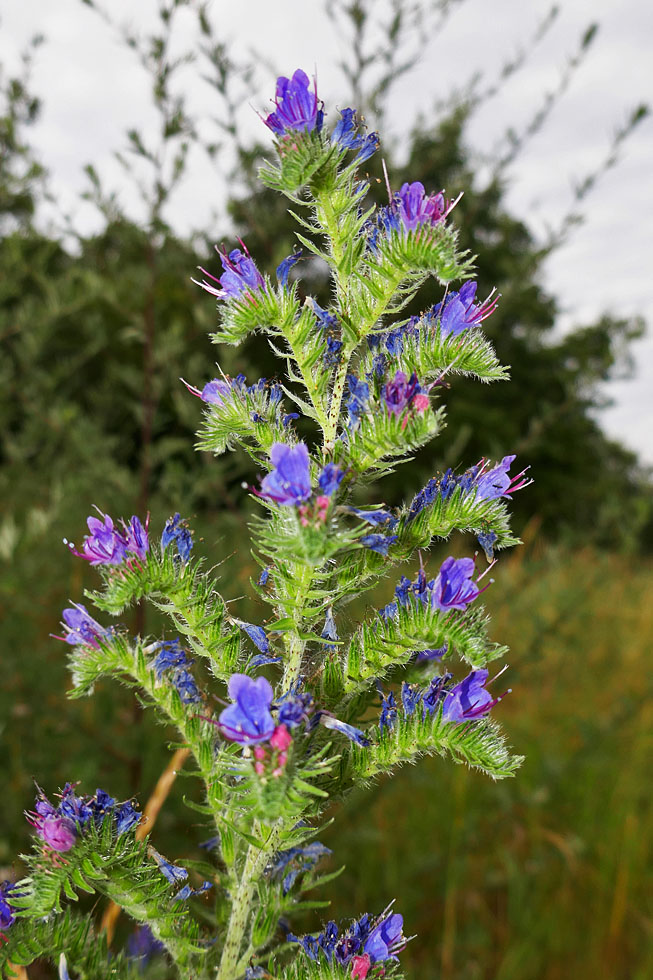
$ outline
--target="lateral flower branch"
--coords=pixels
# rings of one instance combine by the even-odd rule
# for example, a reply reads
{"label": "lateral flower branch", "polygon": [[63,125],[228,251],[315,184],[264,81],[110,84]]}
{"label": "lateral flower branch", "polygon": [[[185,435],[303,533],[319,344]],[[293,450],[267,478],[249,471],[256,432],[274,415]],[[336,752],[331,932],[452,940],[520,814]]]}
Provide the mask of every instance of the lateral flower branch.
{"label": "lateral flower branch", "polygon": [[[72,904],[81,892],[97,893],[120,906],[135,926],[127,948],[111,951],[111,976],[127,977],[163,956],[182,978],[344,978],[400,977],[406,926],[387,895],[352,923],[327,922],[318,935],[302,935],[298,923],[304,892],[333,876],[320,868],[331,852],[316,839],[325,808],[361,783],[427,753],[451,757],[498,779],[511,775],[522,760],[509,752],[497,721],[503,691],[494,664],[507,650],[491,640],[480,600],[496,553],[516,542],[509,528],[508,501],[531,481],[512,455],[437,474],[398,510],[368,500],[372,483],[436,437],[446,424],[442,380],[462,374],[487,382],[507,377],[481,327],[497,306],[497,294],[478,300],[470,257],[458,251],[451,200],[416,181],[397,188],[383,208],[371,206],[361,167],[379,147],[378,134],[366,132],[353,108],[345,108],[329,132],[315,83],[299,70],[278,80],[273,110],[264,120],[274,139],[276,162],[263,164],[261,180],[287,197],[299,222],[298,247],[270,277],[258,270],[244,243],[218,254],[222,270],[204,271],[199,284],[218,301],[217,344],[238,344],[254,332],[267,339],[284,368],[276,381],[222,377],[183,382],[204,407],[198,446],[214,454],[245,450],[262,470],[252,495],[252,550],[262,570],[252,589],[267,607],[256,624],[238,619],[194,550],[193,531],[178,512],[155,535],[144,514],[120,521],[102,513],[88,518],[88,534],[72,554],[97,568],[101,587],[87,595],[97,612],[76,600],[62,615],[76,697],[91,694],[99,677],[111,676],[135,689],[140,699],[177,730],[205,786],[200,812],[207,825],[206,856],[186,866],[172,862],[134,831],[141,817],[133,801],[117,802],[103,790],[84,796],[69,782],[54,803],[41,790],[29,816],[36,840],[23,879],[2,884],[0,892],[0,961],[5,967],[49,956],[65,977],[106,977],[108,954],[94,911],[88,918]],[[168,616],[170,632],[162,637],[133,636],[108,620],[144,600]],[[327,310],[303,293],[298,264],[307,250],[321,257],[331,268],[334,300]],[[395,583],[393,599],[350,629],[341,610],[387,577]],[[428,548],[455,531],[476,535],[482,555],[447,559],[429,569]],[[429,278],[438,292],[433,305],[418,316],[402,317],[404,307]],[[401,573],[405,563],[420,556],[416,578]],[[300,419],[313,436],[300,439],[294,424]]]}

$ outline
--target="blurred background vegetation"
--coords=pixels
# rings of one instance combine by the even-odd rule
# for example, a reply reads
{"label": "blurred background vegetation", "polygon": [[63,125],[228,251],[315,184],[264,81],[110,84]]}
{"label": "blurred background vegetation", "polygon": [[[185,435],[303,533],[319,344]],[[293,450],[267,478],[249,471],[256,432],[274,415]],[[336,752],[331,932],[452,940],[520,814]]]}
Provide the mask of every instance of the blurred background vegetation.
{"label": "blurred background vegetation", "polygon": [[[496,637],[514,649],[510,683],[515,692],[501,707],[502,718],[526,762],[516,781],[496,785],[433,759],[354,799],[322,838],[348,870],[328,887],[337,917],[379,910],[395,895],[414,939],[402,958],[409,974],[419,978],[521,980],[607,977],[640,980],[653,976],[650,842],[653,797],[648,776],[653,716],[647,637],[652,636],[653,516],[650,473],[630,450],[607,438],[596,419],[605,381],[629,368],[630,344],[644,329],[642,321],[605,316],[560,335],[556,302],[543,283],[542,263],[572,235],[584,198],[618,157],[619,148],[648,110],[637,106],[607,154],[580,182],[568,215],[544,242],[505,207],[506,167],[548,116],[535,106],[532,124],[481,175],[465,129],[480,103],[493,93],[473,82],[415,127],[407,153],[383,147],[395,187],[406,179],[466,196],[457,216],[463,245],[477,255],[480,297],[496,285],[503,294],[498,311],[485,324],[503,362],[512,365],[512,383],[485,388],[457,379],[445,394],[449,422],[444,437],[398,477],[388,477],[374,498],[397,504],[438,470],[516,451],[532,468],[535,484],[514,500],[515,525],[526,546],[501,559],[488,597]],[[34,778],[49,791],[71,778],[145,801],[170,756],[158,730],[129,694],[103,684],[89,702],[67,702],[64,648],[54,638],[62,608],[94,578],[60,543],[64,535],[80,542],[93,504],[116,516],[151,511],[153,529],[178,509],[191,518],[200,552],[226,562],[227,594],[245,619],[264,615],[247,596],[251,564],[242,546],[248,505],[240,484],[256,477],[241,455],[211,459],[192,450],[201,409],[177,379],[201,385],[215,374],[216,354],[224,372],[270,377],[278,368],[260,341],[216,352],[206,337],[216,318],[211,301],[189,281],[196,266],[210,264],[212,243],[241,234],[259,265],[270,270],[293,249],[293,226],[284,202],[256,184],[256,170],[267,148],[247,142],[236,129],[234,106],[252,91],[252,69],[235,63],[203,6],[198,4],[198,56],[214,90],[235,188],[218,227],[183,240],[165,220],[167,205],[187,172],[189,147],[203,143],[175,81],[177,64],[169,54],[177,10],[188,3],[163,3],[151,35],[124,37],[148,72],[160,124],[158,137],[126,134],[125,179],[139,188],[145,217],[135,222],[89,162],[85,195],[104,217],[100,232],[84,237],[69,227],[43,228],[38,209],[49,193],[47,162],[36,159],[29,137],[41,105],[29,82],[40,39],[26,52],[22,74],[0,73],[0,387],[0,637],[4,667],[0,703],[5,781],[0,806],[0,865],[10,866],[27,837],[21,811],[32,802]],[[412,17],[427,17],[426,6],[394,2],[395,18],[381,26],[369,1],[328,3],[352,49],[344,63],[343,103],[360,106],[372,127],[382,126],[392,85],[421,55],[407,43]],[[158,821],[157,842],[172,857],[192,856],[205,832],[182,802],[193,781],[180,781]],[[300,268],[306,289],[325,301],[330,290],[323,268],[308,260]],[[507,62],[497,85],[517,72],[548,25],[546,20],[518,57]],[[595,38],[590,24],[566,69],[572,76]],[[159,625],[142,611],[127,626],[156,633]],[[372,196],[382,200],[379,164],[371,160]],[[440,299],[430,286],[411,313]],[[220,146],[205,141],[201,148],[220,161]]]}

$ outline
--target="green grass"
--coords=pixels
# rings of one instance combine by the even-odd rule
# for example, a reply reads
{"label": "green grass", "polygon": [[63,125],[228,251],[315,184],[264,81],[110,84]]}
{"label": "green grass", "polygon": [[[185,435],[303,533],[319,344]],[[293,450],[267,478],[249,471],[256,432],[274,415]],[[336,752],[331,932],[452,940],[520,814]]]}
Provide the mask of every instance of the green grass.
{"label": "green grass", "polygon": [[406,934],[418,934],[402,956],[407,975],[424,980],[596,980],[642,980],[653,977],[653,917],[650,843],[653,838],[652,738],[653,570],[651,564],[587,552],[578,554],[520,549],[497,566],[495,584],[485,596],[493,615],[492,637],[512,646],[511,669],[498,683],[514,690],[496,710],[516,749],[528,757],[516,779],[494,784],[480,775],[438,760],[427,760],[378,785],[373,795],[354,798],[324,839],[349,867],[328,889],[337,917],[381,910],[394,896],[406,922]]}

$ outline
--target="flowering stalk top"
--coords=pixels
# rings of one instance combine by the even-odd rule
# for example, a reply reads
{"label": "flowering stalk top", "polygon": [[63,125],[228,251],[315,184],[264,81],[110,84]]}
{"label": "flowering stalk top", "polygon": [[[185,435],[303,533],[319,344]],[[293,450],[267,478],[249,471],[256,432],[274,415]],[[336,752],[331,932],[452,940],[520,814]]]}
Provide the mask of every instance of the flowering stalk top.
{"label": "flowering stalk top", "polygon": [[323,121],[323,113],[317,95],[316,81],[310,92],[310,80],[303,70],[297,68],[291,79],[281,75],[276,81],[275,110],[266,117],[265,123],[277,137],[282,137],[290,132],[305,132],[320,131]]}

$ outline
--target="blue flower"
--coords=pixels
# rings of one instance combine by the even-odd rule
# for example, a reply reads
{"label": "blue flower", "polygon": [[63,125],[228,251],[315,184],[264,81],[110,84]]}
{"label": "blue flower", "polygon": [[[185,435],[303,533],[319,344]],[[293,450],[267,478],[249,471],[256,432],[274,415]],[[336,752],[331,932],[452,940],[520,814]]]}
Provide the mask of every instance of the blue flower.
{"label": "blue flower", "polygon": [[137,809],[132,801],[126,801],[116,806],[114,813],[115,828],[118,835],[125,833],[137,826],[140,822],[141,818],[141,812]]}
{"label": "blue flower", "polygon": [[442,647],[422,650],[416,652],[416,661],[420,662],[436,660],[440,660],[447,652],[449,646],[445,643]]}
{"label": "blue flower", "polygon": [[355,376],[351,374],[347,376],[347,381],[350,393],[350,398],[346,401],[345,406],[348,412],[348,416],[346,424],[350,431],[356,428],[359,422],[361,416],[364,412],[368,403],[370,394],[369,385]]}
{"label": "blue flower", "polygon": [[275,856],[268,872],[271,876],[282,880],[282,889],[284,896],[288,893],[300,875],[312,869],[322,857],[329,855],[333,852],[321,843],[316,841],[304,847],[294,847],[287,850],[279,851]]}
{"label": "blue flower", "polygon": [[348,511],[360,519],[375,526],[384,526],[387,530],[391,531],[398,525],[398,520],[390,511],[382,509],[370,510],[359,509],[352,507]]}
{"label": "blue flower", "polygon": [[375,132],[368,135],[359,134],[358,129],[358,122],[356,110],[350,108],[340,110],[341,116],[332,133],[331,142],[343,150],[353,149],[358,150],[354,163],[360,163],[370,158],[379,146],[379,135]]}
{"label": "blue flower", "polygon": [[282,657],[267,656],[263,654],[256,654],[248,662],[248,669],[255,669],[261,667],[282,662]]}
{"label": "blue flower", "polygon": [[493,530],[489,530],[486,532],[477,532],[477,540],[479,544],[483,549],[488,562],[492,561],[494,557],[494,547],[498,539],[498,535]]}
{"label": "blue flower", "polygon": [[159,940],[155,938],[149,926],[143,925],[130,934],[127,943],[127,957],[139,960],[141,968],[154,955],[165,950],[164,944]]}
{"label": "blue flower", "polygon": [[282,420],[282,424],[284,428],[287,428],[290,423],[300,417],[299,413],[291,412],[292,413],[287,413],[283,415]]}
{"label": "blue flower", "polygon": [[403,712],[406,717],[411,717],[414,712],[422,696],[422,692],[415,686],[403,681],[401,691],[401,697]]}
{"label": "blue flower", "polygon": [[310,466],[308,451],[306,445],[300,441],[294,448],[282,443],[274,443],[271,448],[270,457],[274,470],[263,479],[259,495],[280,504],[295,506],[307,500],[311,495]]}
{"label": "blue flower", "polygon": [[322,331],[336,331],[339,327],[338,319],[335,314],[330,313],[325,309],[320,306],[314,298],[308,296],[307,300],[316,316],[318,328]]}
{"label": "blue flower", "polygon": [[320,131],[323,123],[323,113],[320,107],[315,82],[312,93],[309,90],[310,80],[303,70],[297,68],[291,79],[281,76],[277,78],[275,100],[275,110],[263,121],[278,138],[292,131],[310,132],[314,130]]}
{"label": "blue flower", "polygon": [[431,589],[431,601],[432,607],[443,612],[453,610],[464,611],[470,603],[476,599],[480,593],[478,586],[472,579],[475,569],[474,561],[469,558],[456,559],[450,556],[443,563]]}
{"label": "blue flower", "polygon": [[322,712],[319,717],[319,722],[326,728],[340,732],[352,741],[361,746],[366,747],[372,744],[360,729],[341,721],[330,715]]}
{"label": "blue flower", "polygon": [[5,929],[9,929],[15,920],[15,914],[16,910],[9,899],[13,891],[16,895],[20,895],[20,891],[16,891],[16,885],[5,879],[0,885],[0,936]]}
{"label": "blue flower", "polygon": [[230,705],[221,712],[219,719],[220,728],[225,738],[245,744],[267,741],[274,732],[275,723],[270,711],[273,698],[272,687],[264,677],[253,679],[243,674],[235,674],[230,677],[228,688],[229,696],[235,703]]}
{"label": "blue flower", "polygon": [[178,512],[167,520],[161,539],[161,547],[163,552],[173,541],[176,545],[179,556],[184,563],[188,561],[193,545],[192,535],[188,527],[187,521],[181,518]]}
{"label": "blue flower", "polygon": [[423,713],[423,718],[428,714],[433,714],[443,699],[446,690],[446,685],[452,676],[449,672],[443,675],[434,677],[427,688],[423,693],[422,699]]}
{"label": "blue flower", "polygon": [[161,872],[170,883],[175,884],[184,881],[188,878],[188,870],[180,866],[176,866],[169,862],[157,851],[150,845],[148,851],[151,857],[153,857]]}
{"label": "blue flower", "polygon": [[318,486],[324,495],[329,496],[337,489],[344,476],[344,472],[337,464],[331,463],[327,463],[318,477]]}
{"label": "blue flower", "polygon": [[327,348],[323,357],[325,365],[330,366],[339,363],[340,357],[340,352],[342,348],[342,341],[331,337],[327,337]]}
{"label": "blue flower", "polygon": [[202,894],[213,887],[212,883],[204,880],[198,889],[193,889],[190,884],[184,885],[173,897],[172,902],[185,901],[192,897]]}
{"label": "blue flower", "polygon": [[257,648],[264,654],[269,654],[269,643],[267,635],[262,627],[241,621],[235,621],[240,628],[246,633]]}
{"label": "blue flower", "polygon": [[188,659],[186,652],[181,645],[177,637],[174,641],[163,641],[156,644],[156,648],[158,652],[152,664],[158,681],[161,681],[164,672],[172,668],[187,666],[193,662]]}
{"label": "blue flower", "polygon": [[191,673],[183,667],[178,667],[171,676],[171,682],[178,694],[183,704],[194,704],[200,702],[202,699],[201,693]]}
{"label": "blue flower", "polygon": [[379,721],[379,727],[382,733],[386,727],[390,732],[395,727],[397,719],[397,710],[396,701],[394,693],[391,690],[386,696],[382,696],[382,708]]}
{"label": "blue flower", "polygon": [[262,587],[266,586],[269,579],[270,571],[272,566],[267,566],[263,567],[258,582],[258,586]]}
{"label": "blue flower", "polygon": [[332,648],[334,643],[338,642],[339,638],[338,636],[332,607],[327,607],[324,626],[320,638],[330,641],[324,644],[325,648]]}
{"label": "blue flower", "polygon": [[289,275],[291,268],[303,257],[303,252],[301,249],[297,249],[290,255],[285,258],[279,265],[276,270],[276,275],[279,282],[282,287],[286,287],[288,283]]}
{"label": "blue flower", "polygon": [[389,547],[397,541],[398,537],[397,535],[386,536],[381,534],[370,534],[361,537],[360,542],[365,547],[380,554],[387,556]]}

